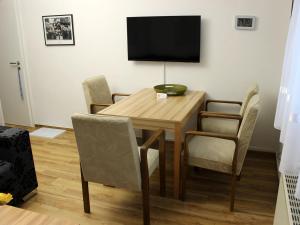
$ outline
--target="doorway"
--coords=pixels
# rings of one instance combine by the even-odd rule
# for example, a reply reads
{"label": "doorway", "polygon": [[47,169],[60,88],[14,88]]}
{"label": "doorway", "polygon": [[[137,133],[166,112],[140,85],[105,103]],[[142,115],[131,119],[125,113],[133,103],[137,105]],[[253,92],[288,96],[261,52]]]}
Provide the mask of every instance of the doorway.
{"label": "doorway", "polygon": [[33,126],[33,122],[30,104],[30,99],[27,82],[26,64],[24,58],[24,50],[22,40],[22,33],[20,19],[18,11],[18,4],[17,0],[0,0],[0,23],[0,76],[0,101],[1,101],[5,124],[23,125],[26,126]]}

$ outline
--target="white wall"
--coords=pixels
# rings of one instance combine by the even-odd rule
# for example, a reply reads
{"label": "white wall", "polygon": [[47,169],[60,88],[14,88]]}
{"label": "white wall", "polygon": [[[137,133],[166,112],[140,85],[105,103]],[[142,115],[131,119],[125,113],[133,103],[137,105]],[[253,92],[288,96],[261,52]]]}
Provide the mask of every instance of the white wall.
{"label": "white wall", "polygon": [[0,127],[2,124],[2,127],[5,123],[4,122],[3,112],[2,109],[1,100],[0,103]]}
{"label": "white wall", "polygon": [[[113,92],[132,92],[145,87],[149,87],[163,82],[163,63],[149,62],[137,62],[127,61],[126,28],[126,16],[184,15],[202,15],[202,39],[201,64],[167,63],[167,81],[186,84],[190,89],[206,91],[211,98],[241,100],[246,89],[252,82],[258,82],[261,88],[262,110],[257,126],[252,144],[260,149],[271,150],[277,146],[277,133],[273,128],[273,122],[284,51],[284,44],[287,33],[290,10],[291,0],[170,0],[128,0],[124,1],[110,0],[54,0],[50,1],[40,0],[19,0],[22,14],[31,84],[34,117],[36,124],[71,127],[70,115],[75,112],[86,112],[81,82],[90,75],[105,74]],[[46,47],[44,43],[42,20],[42,16],[47,15],[69,14],[73,14],[76,46]],[[234,15],[252,15],[257,17],[257,31],[238,31],[234,29]]]}

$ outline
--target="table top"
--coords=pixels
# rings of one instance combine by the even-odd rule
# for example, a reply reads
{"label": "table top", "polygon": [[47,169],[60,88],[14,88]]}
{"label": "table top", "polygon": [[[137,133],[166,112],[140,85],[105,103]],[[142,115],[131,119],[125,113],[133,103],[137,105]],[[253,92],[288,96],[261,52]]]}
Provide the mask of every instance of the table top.
{"label": "table top", "polygon": [[54,218],[47,215],[36,213],[31,211],[18,208],[10,206],[4,205],[5,206],[0,206],[0,225],[79,225],[78,223],[74,223],[70,221],[64,219]]}
{"label": "table top", "polygon": [[98,114],[112,115],[119,116],[126,116],[132,118],[147,120],[169,121],[176,122],[182,122],[202,104],[204,100],[205,96],[205,92],[201,91],[187,91],[185,95],[181,96],[170,96],[166,99],[157,99],[155,90],[151,88],[146,88],[137,92],[98,112]]}

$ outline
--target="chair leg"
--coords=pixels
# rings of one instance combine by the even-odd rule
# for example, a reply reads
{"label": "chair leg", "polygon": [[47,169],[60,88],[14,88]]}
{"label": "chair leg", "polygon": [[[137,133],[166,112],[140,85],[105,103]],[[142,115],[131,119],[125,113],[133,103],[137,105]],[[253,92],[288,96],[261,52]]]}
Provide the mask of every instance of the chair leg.
{"label": "chair leg", "polygon": [[150,208],[149,191],[149,179],[143,179],[142,182],[142,192],[143,210],[143,215],[144,225],[150,225]]}
{"label": "chair leg", "polygon": [[143,198],[143,215],[144,225],[150,225],[150,210],[149,203],[150,205],[149,200],[149,188],[148,190],[144,190],[144,188],[142,192]]}
{"label": "chair leg", "polygon": [[186,156],[184,156],[184,153],[181,158],[181,194],[180,199],[183,201],[185,201],[186,193],[186,180],[188,168]]}
{"label": "chair leg", "polygon": [[162,140],[160,140],[160,148],[164,149],[162,150],[164,151],[159,151],[159,161],[160,179],[160,196],[165,196],[166,192],[166,178],[165,180],[166,174],[166,158],[165,143],[164,139]]}
{"label": "chair leg", "polygon": [[199,167],[193,166],[193,170],[196,174],[199,173],[200,169]]}
{"label": "chair leg", "polygon": [[231,212],[234,211],[234,207],[235,195],[236,183],[236,179],[237,177],[235,173],[233,175],[232,173],[231,187],[230,202],[230,210]]}
{"label": "chair leg", "polygon": [[88,182],[84,180],[83,173],[82,175],[82,171],[81,169],[81,174],[82,190],[83,198],[84,208],[84,212],[86,213],[90,213],[90,208],[89,191]]}

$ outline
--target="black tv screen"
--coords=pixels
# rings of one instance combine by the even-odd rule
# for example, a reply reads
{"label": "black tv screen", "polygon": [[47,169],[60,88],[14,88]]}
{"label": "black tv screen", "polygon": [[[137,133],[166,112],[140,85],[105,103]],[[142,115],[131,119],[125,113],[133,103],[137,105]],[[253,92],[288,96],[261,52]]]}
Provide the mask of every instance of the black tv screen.
{"label": "black tv screen", "polygon": [[201,23],[201,16],[159,16],[155,17],[127,17],[127,31],[128,53],[128,60],[143,61],[161,61],[184,62],[200,62],[200,45]]}

